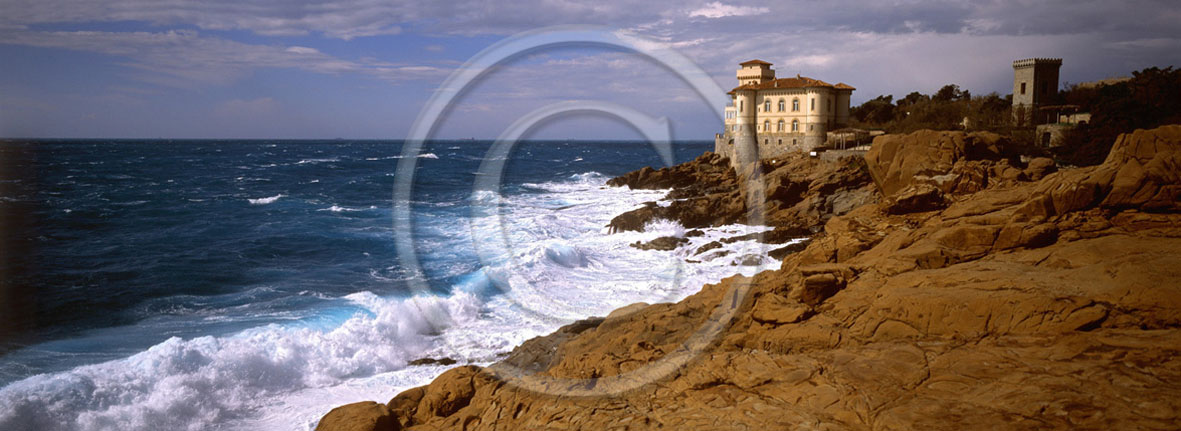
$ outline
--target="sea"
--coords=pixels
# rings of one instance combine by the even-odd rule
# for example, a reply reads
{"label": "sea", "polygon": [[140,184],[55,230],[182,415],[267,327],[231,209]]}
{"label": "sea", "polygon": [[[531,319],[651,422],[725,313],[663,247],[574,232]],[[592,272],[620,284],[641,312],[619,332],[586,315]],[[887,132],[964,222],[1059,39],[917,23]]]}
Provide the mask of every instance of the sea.
{"label": "sea", "polygon": [[[704,285],[738,273],[749,275],[777,263],[754,252],[758,245],[739,240],[700,256],[694,250],[706,243],[766,228],[738,225],[708,228],[674,251],[640,250],[630,244],[687,231],[675,222],[655,220],[642,232],[610,232],[606,225],[615,216],[651,201],[664,206],[666,190],[638,190],[606,186],[607,179],[646,166],[663,167],[661,159],[648,143],[625,141],[523,141],[500,160],[504,168],[495,191],[475,186],[494,143],[474,140],[430,141],[417,153],[403,154],[402,141],[299,140],[0,140],[0,430],[309,430],[334,406],[364,400],[385,402],[402,390],[428,383],[449,366],[408,364],[418,358],[451,359],[460,364],[486,365],[504,357],[514,346],[581,318],[601,316],[628,304],[678,301]],[[410,181],[410,222],[395,223],[395,183]],[[685,162],[712,148],[712,142],[674,142],[674,161]],[[412,181],[397,170],[404,157],[414,157]],[[414,250],[413,259],[399,249],[399,242]]]}

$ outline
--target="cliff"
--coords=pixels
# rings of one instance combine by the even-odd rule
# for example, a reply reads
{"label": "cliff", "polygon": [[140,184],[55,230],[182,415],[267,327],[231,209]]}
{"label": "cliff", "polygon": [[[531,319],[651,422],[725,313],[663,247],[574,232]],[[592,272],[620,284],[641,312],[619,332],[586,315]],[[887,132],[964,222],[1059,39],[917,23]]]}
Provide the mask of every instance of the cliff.
{"label": "cliff", "polygon": [[[633,305],[603,318],[587,319],[521,345],[505,360],[487,368],[468,366],[451,369],[426,386],[405,391],[386,404],[360,403],[339,407],[325,416],[318,429],[637,429],[660,428],[706,429],[805,428],[814,429],[1173,429],[1181,406],[1181,178],[1181,125],[1121,135],[1102,165],[1054,172],[1053,161],[1038,158],[1023,164],[998,135],[927,131],[878,138],[866,158],[830,164],[803,158],[764,163],[768,220],[786,228],[818,231],[805,249],[784,256],[781,267],[749,277],[731,277],[675,304]],[[677,209],[642,208],[611,224],[618,229],[638,228],[650,217],[669,217],[699,225],[734,222],[745,209],[734,178],[716,156],[708,155],[672,169],[638,171],[613,180],[616,185],[671,187],[685,204]],[[703,344],[703,328],[717,329]]]}

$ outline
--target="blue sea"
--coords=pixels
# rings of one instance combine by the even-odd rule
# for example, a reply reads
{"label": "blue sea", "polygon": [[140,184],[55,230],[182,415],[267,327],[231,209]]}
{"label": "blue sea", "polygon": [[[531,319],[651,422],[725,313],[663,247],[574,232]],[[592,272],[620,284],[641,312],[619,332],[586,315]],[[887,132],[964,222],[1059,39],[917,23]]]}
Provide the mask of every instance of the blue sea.
{"label": "blue sea", "polygon": [[[427,383],[448,367],[407,365],[418,358],[452,358],[462,363],[489,364],[519,344],[572,321],[637,302],[675,301],[727,276],[757,272],[748,259],[753,243],[739,241],[700,257],[692,252],[706,242],[763,228],[740,226],[714,227],[674,251],[637,250],[628,244],[685,232],[676,222],[655,221],[643,232],[608,233],[606,225],[615,215],[661,199],[667,191],[605,187],[608,178],[662,162],[646,142],[529,141],[518,144],[508,157],[498,191],[473,189],[490,141],[432,141],[418,155],[404,155],[399,141],[221,141],[113,140],[35,141],[0,141],[0,400],[0,430],[311,429],[332,406],[363,400],[387,401],[403,389]],[[409,226],[394,224],[394,187],[402,157],[416,157]],[[678,142],[673,145],[676,162],[687,161],[712,148],[712,142]],[[398,237],[411,238],[419,264],[399,262]]]}

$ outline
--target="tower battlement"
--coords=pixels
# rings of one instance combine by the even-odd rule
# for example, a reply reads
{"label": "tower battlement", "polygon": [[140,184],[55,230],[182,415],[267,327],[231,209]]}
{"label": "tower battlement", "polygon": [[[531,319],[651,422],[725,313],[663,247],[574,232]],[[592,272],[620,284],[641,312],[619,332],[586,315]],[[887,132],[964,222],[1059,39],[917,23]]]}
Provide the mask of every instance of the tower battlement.
{"label": "tower battlement", "polygon": [[1013,68],[1020,68],[1033,67],[1037,65],[1050,65],[1059,66],[1063,63],[1061,58],[1030,58],[1028,59],[1017,60],[1012,63]]}

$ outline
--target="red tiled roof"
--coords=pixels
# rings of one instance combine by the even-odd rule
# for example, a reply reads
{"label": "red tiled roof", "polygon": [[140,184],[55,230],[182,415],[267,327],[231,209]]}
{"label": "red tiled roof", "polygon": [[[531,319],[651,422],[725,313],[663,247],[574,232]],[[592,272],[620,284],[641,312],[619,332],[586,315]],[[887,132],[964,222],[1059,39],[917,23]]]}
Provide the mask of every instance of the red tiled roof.
{"label": "red tiled roof", "polygon": [[840,83],[835,86],[823,81],[797,75],[796,77],[771,80],[758,84],[748,84],[735,87],[730,93],[739,90],[755,90],[778,89],[807,88],[808,87],[823,87],[853,90],[854,88],[844,83]]}
{"label": "red tiled roof", "polygon": [[741,66],[745,66],[749,64],[757,64],[772,65],[772,63],[771,63],[756,59],[755,59],[740,63]]}

